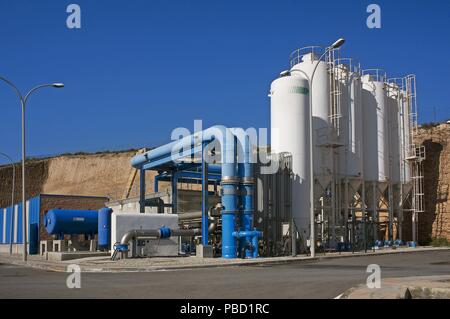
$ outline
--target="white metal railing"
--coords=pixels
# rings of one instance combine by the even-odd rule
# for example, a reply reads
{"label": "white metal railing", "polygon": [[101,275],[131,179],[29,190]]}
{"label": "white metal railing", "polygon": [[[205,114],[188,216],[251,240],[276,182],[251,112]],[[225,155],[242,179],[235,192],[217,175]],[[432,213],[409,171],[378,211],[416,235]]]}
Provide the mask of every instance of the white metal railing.
{"label": "white metal railing", "polygon": [[300,48],[294,51],[290,54],[290,66],[293,67],[293,66],[302,62],[305,55],[312,54],[314,59],[315,58],[319,58],[325,51],[327,49],[321,46],[309,46],[301,48]]}
{"label": "white metal railing", "polygon": [[387,77],[386,73],[383,69],[379,69],[376,68],[372,69],[368,69],[362,70],[362,75],[370,75],[371,81],[378,82],[386,82]]}

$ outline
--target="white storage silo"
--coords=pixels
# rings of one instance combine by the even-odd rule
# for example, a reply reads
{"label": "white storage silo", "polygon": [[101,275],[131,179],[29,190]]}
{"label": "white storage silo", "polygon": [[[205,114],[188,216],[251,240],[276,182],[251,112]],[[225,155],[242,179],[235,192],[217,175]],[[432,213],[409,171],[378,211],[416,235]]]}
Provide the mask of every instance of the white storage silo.
{"label": "white storage silo", "polygon": [[316,47],[310,47],[295,51],[291,56],[291,73],[305,76],[310,80],[315,67],[316,69],[314,76],[312,86],[312,108],[314,137],[314,172],[315,178],[319,183],[321,188],[324,189],[330,184],[332,176],[332,170],[333,164],[331,150],[329,146],[331,129],[330,120],[330,109],[329,105],[330,93],[330,82],[327,63],[323,60],[319,60],[323,50]]}
{"label": "white storage silo", "polygon": [[408,89],[407,87],[409,84],[408,78],[404,78],[405,85],[402,91],[403,101],[401,107],[400,113],[401,133],[402,155],[402,164],[401,179],[403,184],[411,184],[411,169],[409,160],[407,159],[410,155],[412,142],[411,139],[411,105],[412,101],[408,94]]}
{"label": "white storage silo", "polygon": [[310,218],[309,206],[310,183],[310,150],[309,135],[310,131],[309,118],[309,84],[307,79],[299,74],[291,75],[285,72],[284,75],[272,82],[270,94],[271,98],[271,153],[289,152],[292,156],[292,169],[293,173],[292,190],[292,216],[299,232],[304,238],[308,236],[310,230],[309,226]]}
{"label": "white storage silo", "polygon": [[385,78],[378,69],[372,74],[368,74],[364,73],[362,77],[362,88],[363,118],[364,122],[363,129],[363,147],[364,169],[364,179],[367,181],[385,182],[389,180],[389,162],[388,117],[385,89]]}
{"label": "white storage silo", "polygon": [[399,108],[401,107],[403,98],[402,95],[402,87],[398,85],[397,81],[391,79],[387,84],[387,104],[388,108],[389,138],[389,152],[390,156],[389,167],[389,172],[390,180],[392,184],[396,184],[400,183],[401,178],[400,177],[401,173],[400,166],[401,146],[400,139],[400,132],[399,117],[400,119]]}
{"label": "white storage silo", "polygon": [[353,66],[351,59],[341,59],[335,68],[335,73],[340,85],[340,90],[339,94],[340,98],[340,111],[341,117],[339,123],[338,141],[341,146],[339,148],[339,175],[342,177],[348,177],[353,178],[358,177],[362,177],[363,170],[362,137],[363,139],[362,114],[361,79],[359,73]]}

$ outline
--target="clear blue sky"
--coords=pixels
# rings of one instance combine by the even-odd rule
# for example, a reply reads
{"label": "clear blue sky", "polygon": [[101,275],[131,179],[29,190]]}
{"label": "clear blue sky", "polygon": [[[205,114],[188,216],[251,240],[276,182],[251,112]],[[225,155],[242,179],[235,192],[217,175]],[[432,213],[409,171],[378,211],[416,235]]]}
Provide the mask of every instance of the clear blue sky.
{"label": "clear blue sky", "polygon": [[[38,0],[0,0],[0,74],[12,80],[24,91],[34,85],[45,82],[62,81],[67,85],[63,90],[48,89],[40,91],[30,99],[27,118],[29,156],[57,154],[63,152],[90,151],[159,145],[170,140],[171,129],[180,126],[192,128],[194,119],[203,119],[206,126],[217,124],[246,127],[269,127],[269,99],[267,95],[271,80],[288,65],[289,52],[299,47],[316,44],[326,45],[342,35],[347,41],[342,53],[360,60],[364,68],[382,67],[392,77],[415,73],[417,78],[421,122],[434,120],[434,107],[437,121],[450,118],[449,91],[450,61],[450,0],[382,1],[378,0],[312,1],[288,0],[257,1],[205,0],[176,1],[152,0],[109,1],[79,0],[62,1]],[[20,160],[20,107],[13,91],[0,82],[0,151],[8,153],[16,160]],[[82,11],[82,29],[72,31],[66,27],[66,6],[71,3],[79,3]],[[366,28],[366,8],[369,3],[378,3],[382,9],[382,29],[375,30]]]}

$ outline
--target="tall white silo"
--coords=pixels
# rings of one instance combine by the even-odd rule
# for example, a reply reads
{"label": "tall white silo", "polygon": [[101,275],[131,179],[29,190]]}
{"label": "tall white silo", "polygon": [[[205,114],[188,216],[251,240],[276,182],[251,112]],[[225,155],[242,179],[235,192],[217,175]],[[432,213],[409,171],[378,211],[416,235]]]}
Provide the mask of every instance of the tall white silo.
{"label": "tall white silo", "polygon": [[355,196],[358,192],[362,196],[363,169],[362,146],[363,141],[362,110],[362,87],[359,69],[355,64],[353,59],[343,59],[335,60],[334,75],[339,83],[337,95],[339,97],[338,110],[338,114],[340,114],[336,128],[338,139],[338,156],[337,161],[338,165],[339,187],[339,210],[341,213],[342,219],[341,223],[344,227],[344,240],[347,241],[354,237],[354,227],[349,225],[355,223],[356,215],[355,207],[359,204]]}
{"label": "tall white silo", "polygon": [[[330,184],[332,177],[333,165],[331,149],[329,146],[331,129],[330,120],[330,109],[329,105],[330,93],[330,82],[327,63],[319,59],[324,50],[317,47],[307,47],[309,48],[300,49],[294,52],[291,56],[291,73],[303,75],[310,80],[314,70],[316,68],[314,75],[312,86],[312,108],[314,137],[314,171],[315,179],[322,190],[326,189]],[[316,198],[322,195],[320,191],[315,191]]]}
{"label": "tall white silo", "polygon": [[411,137],[412,137],[411,130],[411,105],[412,101],[409,95],[407,86],[408,78],[403,78],[404,84],[403,89],[401,93],[403,97],[400,111],[401,137],[401,142],[402,146],[401,153],[402,153],[401,178],[403,184],[411,186],[411,170],[410,163],[408,159],[410,155],[412,142]]}
{"label": "tall white silo", "polygon": [[340,111],[341,117],[339,123],[338,141],[341,146],[339,149],[339,176],[344,177],[357,178],[363,176],[363,155],[362,148],[363,144],[362,105],[362,99],[361,92],[362,88],[360,75],[357,69],[352,63],[351,59],[340,59],[335,68],[335,73],[340,83],[340,90],[339,94],[340,98]]}
{"label": "tall white silo", "polygon": [[364,141],[363,145],[364,171],[364,178],[366,181],[387,182],[389,179],[389,166],[388,113],[385,89],[385,78],[378,69],[374,74],[363,74],[362,79],[362,90],[363,112],[364,125],[363,130]]}
{"label": "tall white silo", "polygon": [[270,94],[271,98],[271,143],[272,153],[289,152],[292,156],[292,169],[293,173],[292,190],[292,214],[295,224],[300,235],[305,240],[309,235],[310,231],[309,222],[310,224],[309,197],[311,187],[310,180],[310,150],[309,135],[310,131],[309,118],[309,83],[307,79],[300,74],[296,74],[282,73],[282,76],[272,82]]}
{"label": "tall white silo", "polygon": [[385,196],[389,183],[389,144],[388,111],[386,91],[385,77],[380,70],[369,70],[363,71],[362,82],[363,117],[364,121],[363,132],[363,148],[365,191],[365,201],[367,206],[367,210],[371,215],[373,223],[373,240],[378,239],[378,233],[379,211],[380,199]]}
{"label": "tall white silo", "polygon": [[401,180],[400,158],[401,154],[400,131],[400,125],[399,117],[400,119],[399,107],[401,107],[403,97],[402,96],[402,87],[398,85],[397,81],[392,80],[387,83],[387,99],[388,113],[389,135],[389,152],[390,156],[389,165],[389,170],[390,182],[393,184],[399,184]]}

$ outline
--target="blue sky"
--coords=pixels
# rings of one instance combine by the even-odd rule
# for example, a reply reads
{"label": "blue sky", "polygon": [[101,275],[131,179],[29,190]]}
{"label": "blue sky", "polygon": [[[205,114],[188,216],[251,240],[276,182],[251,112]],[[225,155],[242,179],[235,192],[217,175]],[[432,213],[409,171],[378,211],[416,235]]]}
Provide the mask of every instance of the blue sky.
{"label": "blue sky", "polygon": [[[63,1],[59,0],[0,0],[0,74],[16,83],[22,91],[44,82],[63,81],[67,87],[61,90],[46,89],[36,93],[29,101],[27,117],[28,155],[33,156],[50,155],[64,152],[91,151],[159,145],[170,140],[171,129],[181,126],[192,128],[194,119],[203,119],[205,127],[216,124],[245,127],[269,127],[269,99],[267,95],[271,82],[279,72],[288,67],[289,53],[299,47],[310,45],[326,45],[341,36],[347,39],[342,55],[354,57],[366,68],[381,67],[392,77],[415,73],[417,77],[420,120],[425,122],[442,119],[450,118],[449,91],[450,59],[450,0],[385,1],[375,0],[315,1],[285,0],[269,1],[195,0],[185,1],[143,0],[118,1],[80,0]],[[20,160],[20,107],[12,89],[0,82],[0,152],[8,153],[16,160]],[[382,11],[382,28],[377,30],[366,28],[366,6],[371,3],[380,4]],[[82,29],[75,30],[66,28],[66,6],[75,2],[81,6]]]}

